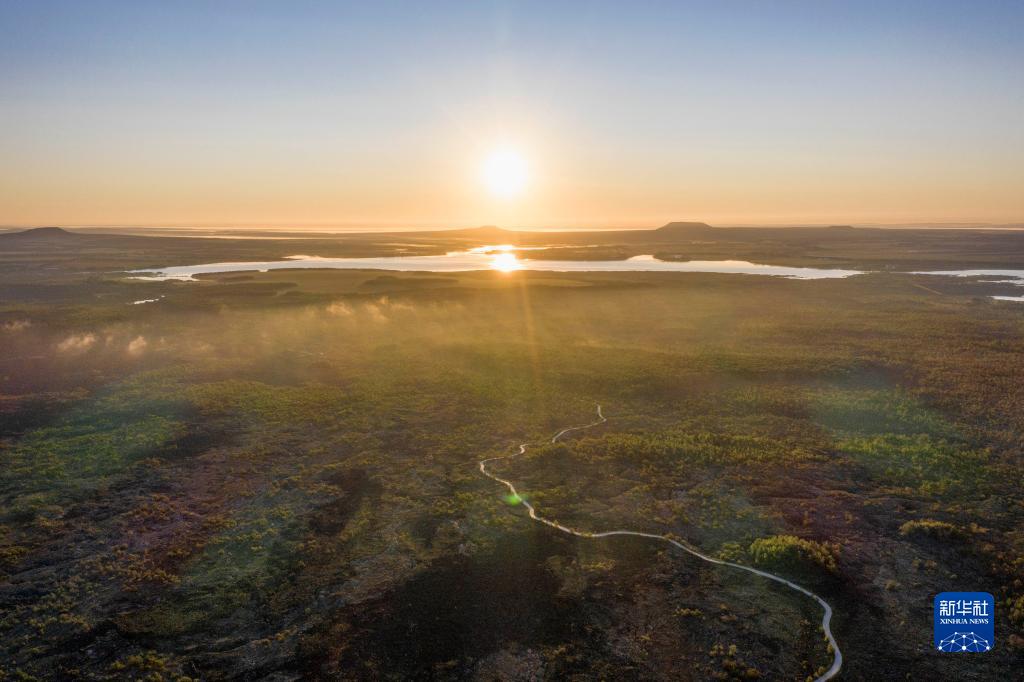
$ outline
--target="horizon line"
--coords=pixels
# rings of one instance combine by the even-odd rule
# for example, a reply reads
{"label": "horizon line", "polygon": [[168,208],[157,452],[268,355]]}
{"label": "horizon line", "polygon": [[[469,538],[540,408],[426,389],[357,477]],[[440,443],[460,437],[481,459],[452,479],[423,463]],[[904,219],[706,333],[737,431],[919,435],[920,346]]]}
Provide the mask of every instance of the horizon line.
{"label": "horizon line", "polygon": [[450,223],[364,223],[360,222],[342,223],[209,223],[205,224],[131,223],[90,223],[74,224],[64,223],[0,224],[0,231],[23,230],[53,227],[77,230],[100,229],[107,230],[218,231],[320,232],[324,234],[457,231],[471,229],[493,228],[515,232],[581,232],[604,231],[649,231],[677,223],[701,224],[719,228],[813,228],[836,227],[908,229],[1024,229],[1024,221],[958,221],[846,222],[839,221],[823,222],[731,222],[716,224],[701,219],[681,219],[658,224],[648,223],[642,226],[636,224],[620,225],[611,224],[582,226],[523,225],[509,227],[487,223],[454,224]]}

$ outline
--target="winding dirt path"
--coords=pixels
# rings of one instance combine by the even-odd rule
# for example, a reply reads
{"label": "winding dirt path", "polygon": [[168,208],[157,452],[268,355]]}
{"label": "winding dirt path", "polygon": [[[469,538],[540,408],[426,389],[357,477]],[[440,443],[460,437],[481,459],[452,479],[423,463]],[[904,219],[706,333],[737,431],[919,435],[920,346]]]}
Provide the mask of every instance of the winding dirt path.
{"label": "winding dirt path", "polygon": [[[775,574],[748,566],[719,559],[707,555],[690,546],[665,535],[626,530],[613,530],[598,532],[582,531],[568,527],[539,515],[532,504],[520,496],[513,483],[496,475],[486,468],[489,463],[516,458],[524,454],[528,444],[519,444],[519,452],[509,455],[484,459],[479,462],[479,469],[483,475],[506,486],[512,495],[525,506],[531,519],[571,535],[586,538],[601,538],[615,536],[634,536],[657,540],[668,543],[699,559],[709,563],[741,570],[784,585],[816,601],[823,610],[821,626],[834,655],[831,667],[814,682],[820,682],[831,679],[839,673],[843,660],[842,653],[830,627],[833,610],[825,600],[813,592],[793,582]],[[597,404],[597,421],[588,424],[566,428],[554,435],[550,442],[554,443],[570,432],[587,429],[607,422],[602,412],[602,406]]]}

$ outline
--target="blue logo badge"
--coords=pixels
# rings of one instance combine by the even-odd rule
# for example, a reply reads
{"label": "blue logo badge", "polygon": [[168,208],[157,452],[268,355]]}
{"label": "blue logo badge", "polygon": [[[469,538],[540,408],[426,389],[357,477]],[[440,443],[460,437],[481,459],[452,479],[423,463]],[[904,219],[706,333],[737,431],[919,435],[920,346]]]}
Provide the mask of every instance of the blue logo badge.
{"label": "blue logo badge", "polygon": [[943,592],[934,598],[934,644],[937,650],[944,652],[959,653],[970,653],[990,651],[994,645],[994,599],[991,594],[983,592]]}

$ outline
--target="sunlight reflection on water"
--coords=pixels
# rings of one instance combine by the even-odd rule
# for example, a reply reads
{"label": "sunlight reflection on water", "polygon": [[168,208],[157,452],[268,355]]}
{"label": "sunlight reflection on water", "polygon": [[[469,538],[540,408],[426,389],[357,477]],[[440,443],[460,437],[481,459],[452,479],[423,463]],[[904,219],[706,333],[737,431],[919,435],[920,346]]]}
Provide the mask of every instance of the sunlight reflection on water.
{"label": "sunlight reflection on water", "polygon": [[510,272],[518,270],[556,272],[680,272],[764,275],[798,279],[843,278],[863,273],[855,270],[829,269],[767,265],[735,260],[707,261],[662,261],[651,255],[642,255],[623,260],[553,260],[520,258],[516,253],[527,250],[540,250],[544,247],[516,247],[512,245],[486,245],[464,251],[452,252],[443,255],[370,257],[366,258],[328,258],[305,255],[292,256],[280,261],[214,263],[129,271],[139,279],[162,280],[191,280],[195,275],[217,273],[287,269],[369,269],[399,271],[456,272],[487,270]]}

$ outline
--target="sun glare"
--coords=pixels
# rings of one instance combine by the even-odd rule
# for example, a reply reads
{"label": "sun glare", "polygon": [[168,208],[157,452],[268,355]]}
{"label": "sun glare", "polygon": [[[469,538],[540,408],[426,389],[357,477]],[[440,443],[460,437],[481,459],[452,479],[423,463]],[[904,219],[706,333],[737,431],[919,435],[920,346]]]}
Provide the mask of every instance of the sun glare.
{"label": "sun glare", "polygon": [[510,148],[504,148],[493,151],[485,160],[482,171],[484,183],[493,196],[505,199],[510,199],[520,195],[525,189],[528,182],[528,166],[523,156],[515,150]]}
{"label": "sun glare", "polygon": [[503,252],[493,255],[490,266],[493,269],[502,272],[511,272],[522,268],[514,252]]}

